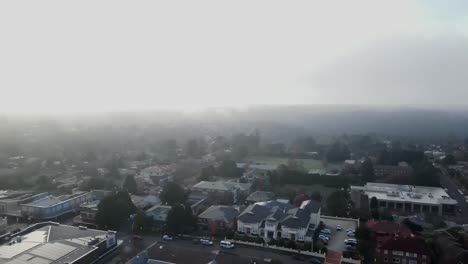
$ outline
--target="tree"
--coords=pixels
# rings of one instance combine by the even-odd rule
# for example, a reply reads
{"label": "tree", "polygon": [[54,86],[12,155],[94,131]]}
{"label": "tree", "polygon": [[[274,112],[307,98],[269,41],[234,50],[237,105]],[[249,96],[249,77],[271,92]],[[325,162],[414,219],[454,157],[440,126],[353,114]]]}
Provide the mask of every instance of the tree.
{"label": "tree", "polygon": [[218,168],[218,175],[222,177],[233,178],[240,178],[242,175],[242,169],[237,168],[237,163],[231,160],[224,160]]}
{"label": "tree", "polygon": [[137,184],[133,175],[127,175],[123,184],[123,189],[132,194],[136,194],[138,192],[137,188]]}
{"label": "tree", "polygon": [[58,187],[53,183],[53,180],[45,175],[42,175],[38,177],[36,181],[36,186],[39,190],[48,191],[54,190]]}
{"label": "tree", "polygon": [[457,163],[456,159],[455,159],[454,155],[450,154],[448,154],[442,161],[442,162],[445,166],[452,165],[456,165]]}
{"label": "tree", "polygon": [[170,182],[166,183],[160,195],[160,197],[161,201],[170,205],[178,204],[182,204],[185,203],[186,196],[185,193],[184,189],[179,185],[173,182]]}
{"label": "tree", "polygon": [[303,193],[299,193],[298,196],[297,194],[293,201],[293,205],[296,207],[300,207],[303,202],[308,200],[310,199],[309,196]]}
{"label": "tree", "polygon": [[329,215],[342,217],[343,216],[347,216],[346,212],[348,208],[348,201],[346,193],[343,191],[336,191],[331,194],[328,198],[326,204],[326,208],[328,212]]}
{"label": "tree", "polygon": [[439,179],[439,173],[437,169],[429,162],[427,161],[422,161],[424,162],[417,163],[414,167],[414,171],[412,181],[413,185],[430,186],[436,187],[440,186]]}
{"label": "tree", "polygon": [[99,228],[103,229],[107,229],[118,230],[125,220],[128,219],[131,214],[135,213],[136,209],[135,205],[132,202],[130,197],[128,193],[124,191],[120,191],[113,195],[108,196],[102,199],[98,206],[98,211],[96,215],[96,222]]}
{"label": "tree", "polygon": [[196,219],[193,215],[190,207],[177,204],[178,205],[173,205],[171,209],[168,213],[167,219],[166,220],[166,224],[169,232],[176,234],[184,233],[184,232],[195,228],[196,224]]}
{"label": "tree", "polygon": [[372,217],[375,219],[379,219],[379,218],[378,201],[376,197],[372,197],[370,202],[370,206]]}
{"label": "tree", "polygon": [[233,156],[235,160],[242,160],[247,157],[249,153],[249,149],[248,146],[244,145],[236,145],[233,150]]}
{"label": "tree", "polygon": [[371,238],[371,234],[370,230],[365,226],[367,225],[360,225],[356,230],[356,237],[358,242],[357,244],[357,248],[360,254],[360,255],[364,257],[364,263],[374,263],[373,260],[374,247],[373,242]]}
{"label": "tree", "polygon": [[363,182],[373,182],[375,181],[375,177],[374,170],[372,162],[369,158],[366,158],[362,164],[361,167],[361,177]]}
{"label": "tree", "polygon": [[150,229],[151,225],[151,219],[147,217],[143,210],[138,210],[135,216],[134,221],[134,225],[133,227],[136,232],[146,231]]}
{"label": "tree", "polygon": [[315,192],[312,192],[310,197],[313,201],[314,200],[318,202],[321,202],[322,201],[322,197],[320,192],[318,191],[314,191]]}
{"label": "tree", "polygon": [[200,173],[200,176],[198,177],[198,181],[211,181],[214,177],[216,175],[216,171],[214,167],[211,165],[209,166],[203,167]]}
{"label": "tree", "polygon": [[169,139],[171,140],[167,140],[161,143],[160,149],[161,153],[165,156],[165,158],[171,161],[172,161],[176,160],[177,156],[177,151],[178,147],[177,145],[177,141],[173,139]]}
{"label": "tree", "polygon": [[194,158],[198,158],[204,154],[204,150],[202,148],[202,144],[195,138],[188,140],[185,146],[185,154],[190,157]]}
{"label": "tree", "polygon": [[326,155],[327,161],[332,162],[341,162],[345,160],[350,158],[350,151],[347,145],[344,144],[338,141],[331,146]]}
{"label": "tree", "polygon": [[104,189],[109,189],[109,188],[111,185],[111,181],[108,180],[102,177],[93,177],[88,180],[83,182],[80,187],[80,190],[86,191]]}

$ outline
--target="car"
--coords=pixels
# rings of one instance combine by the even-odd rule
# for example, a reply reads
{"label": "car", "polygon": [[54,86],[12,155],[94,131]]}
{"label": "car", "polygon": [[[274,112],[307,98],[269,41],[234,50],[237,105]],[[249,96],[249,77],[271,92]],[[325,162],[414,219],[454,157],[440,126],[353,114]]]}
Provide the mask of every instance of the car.
{"label": "car", "polygon": [[229,241],[224,241],[224,240],[220,242],[220,247],[231,249],[235,247],[235,244]]}
{"label": "car", "polygon": [[346,245],[346,249],[349,250],[356,250],[356,247],[353,245]]}
{"label": "car", "polygon": [[342,230],[342,229],[341,225],[336,225],[336,230],[338,231]]}
{"label": "car", "polygon": [[329,229],[324,229],[319,232],[326,234],[331,234],[331,230]]}
{"label": "car", "polygon": [[350,232],[346,234],[348,235],[346,236],[351,237],[355,237],[355,233],[351,232]]}
{"label": "car", "polygon": [[354,229],[347,229],[346,232],[354,232],[356,230]]}
{"label": "car", "polygon": [[355,245],[357,244],[357,240],[355,239],[345,239],[344,242],[345,244],[350,245]]}
{"label": "car", "polygon": [[173,237],[168,235],[164,235],[162,238],[164,239],[162,240],[171,241],[173,240]]}
{"label": "car", "polygon": [[322,264],[323,262],[322,261],[318,259],[313,258],[311,259],[310,259],[309,263],[318,264]]}
{"label": "car", "polygon": [[206,239],[200,239],[200,243],[203,245],[212,246],[215,244],[211,241]]}
{"label": "car", "polygon": [[319,235],[319,238],[323,240],[329,241],[330,239],[330,238],[324,235]]}

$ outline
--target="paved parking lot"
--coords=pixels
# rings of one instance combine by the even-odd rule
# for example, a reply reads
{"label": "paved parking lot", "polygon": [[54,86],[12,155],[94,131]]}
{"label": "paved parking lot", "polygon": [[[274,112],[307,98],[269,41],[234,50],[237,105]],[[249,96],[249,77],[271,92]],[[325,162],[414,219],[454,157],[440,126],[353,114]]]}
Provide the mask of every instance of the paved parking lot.
{"label": "paved parking lot", "polygon": [[[330,240],[328,245],[328,249],[340,252],[344,251],[346,246],[344,243],[344,240],[351,237],[347,237],[346,232],[347,229],[351,229],[355,230],[358,224],[357,220],[335,218],[333,217],[321,216],[321,220],[323,221],[325,225],[324,229],[329,228],[332,232],[330,236]],[[337,225],[341,225],[342,229],[341,231],[337,231],[336,228]]]}

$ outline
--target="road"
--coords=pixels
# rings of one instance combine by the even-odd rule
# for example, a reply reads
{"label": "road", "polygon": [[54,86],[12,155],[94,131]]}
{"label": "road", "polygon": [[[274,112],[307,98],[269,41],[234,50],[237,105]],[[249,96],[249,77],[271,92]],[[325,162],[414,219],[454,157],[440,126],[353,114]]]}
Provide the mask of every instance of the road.
{"label": "road", "polygon": [[[134,241],[129,238],[124,238],[124,245],[122,251],[126,251],[105,263],[122,263],[122,259],[128,260],[128,251],[132,249],[134,244],[143,244],[147,246],[155,242],[169,246],[177,248],[177,250],[183,250],[188,249],[212,253],[220,250],[232,254],[254,259],[273,259],[281,261],[283,263],[301,264],[308,263],[305,261],[295,260],[292,256],[287,253],[284,253],[267,249],[256,248],[240,245],[236,245],[236,248],[232,249],[221,249],[216,241],[214,246],[204,246],[200,244],[194,244],[192,240],[183,240],[165,241],[160,238],[162,237],[152,236],[144,236],[142,241]],[[312,257],[303,256],[305,260],[309,261]],[[127,257],[123,257],[122,254],[127,255]]]}
{"label": "road", "polygon": [[448,194],[454,199],[458,202],[458,207],[461,211],[461,216],[464,220],[468,220],[468,204],[466,203],[464,195],[460,194],[457,189],[462,189],[454,181],[449,175],[445,168],[439,167],[438,167],[441,171],[440,179],[440,183],[442,187],[448,190]]}

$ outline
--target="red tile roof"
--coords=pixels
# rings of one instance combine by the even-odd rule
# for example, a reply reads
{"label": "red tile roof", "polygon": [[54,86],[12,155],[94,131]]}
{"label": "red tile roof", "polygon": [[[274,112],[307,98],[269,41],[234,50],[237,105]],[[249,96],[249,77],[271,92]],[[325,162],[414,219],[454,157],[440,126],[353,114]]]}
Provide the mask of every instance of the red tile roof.
{"label": "red tile roof", "polygon": [[430,255],[430,251],[427,247],[424,240],[419,238],[411,237],[395,237],[391,239],[389,239],[381,245],[380,249],[384,250],[395,251],[400,251],[421,254]]}

